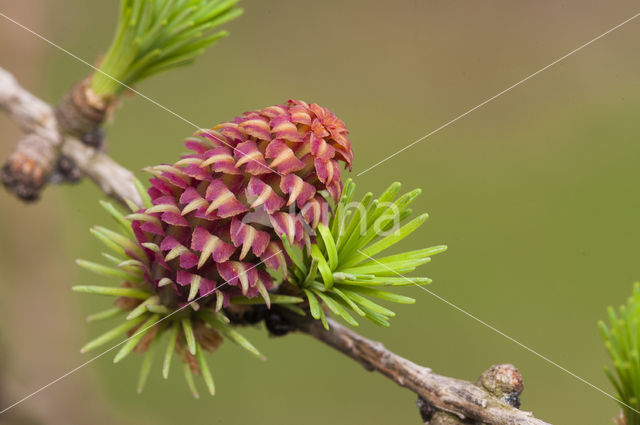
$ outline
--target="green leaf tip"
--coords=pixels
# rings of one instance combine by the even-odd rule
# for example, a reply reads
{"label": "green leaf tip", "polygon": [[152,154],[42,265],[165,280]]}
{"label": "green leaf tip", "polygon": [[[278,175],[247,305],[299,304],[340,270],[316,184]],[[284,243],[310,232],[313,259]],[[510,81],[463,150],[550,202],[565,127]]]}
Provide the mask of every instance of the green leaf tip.
{"label": "green leaf tip", "polygon": [[92,272],[96,274],[102,275],[108,277],[112,277],[126,281],[137,282],[141,281],[141,276],[138,274],[130,273],[115,267],[106,266],[101,264],[92,262],[87,260],[77,259],[76,264],[83,268]]}
{"label": "green leaf tip", "polygon": [[183,365],[183,369],[185,377],[188,387],[190,390],[192,394],[195,399],[199,399],[200,397],[194,382],[193,375],[190,369],[190,368],[189,364],[185,363]]}
{"label": "green leaf tip", "polygon": [[91,322],[108,319],[116,316],[126,312],[118,307],[114,307],[109,309],[108,309],[88,316],[86,320],[90,323]]}
{"label": "green leaf tip", "polygon": [[219,332],[225,337],[262,360],[266,360],[266,357],[247,339],[240,333],[229,325],[225,319],[227,318],[217,313],[212,314],[208,312],[198,312],[198,317],[199,317]]}
{"label": "green leaf tip", "polygon": [[144,300],[151,296],[151,293],[145,290],[133,288],[115,287],[109,287],[93,285],[78,285],[71,288],[75,292],[120,297],[125,297]]}
{"label": "green leaf tip", "polygon": [[183,318],[181,321],[183,331],[189,352],[193,355],[196,355],[196,341],[194,332],[192,327],[190,318]]}
{"label": "green leaf tip", "polygon": [[136,346],[143,338],[153,327],[158,325],[157,323],[161,316],[155,314],[150,316],[149,315],[146,322],[142,324],[138,330],[134,334],[128,338],[116,355],[113,360],[114,363],[118,363],[130,354]]}
{"label": "green leaf tip", "polygon": [[153,362],[155,354],[155,346],[158,339],[158,335],[155,335],[151,341],[150,345],[144,355],[143,362],[141,367],[138,381],[137,390],[138,394],[142,393],[143,390],[149,376]]}
{"label": "green leaf tip", "polygon": [[380,326],[389,326],[389,318],[394,317],[395,313],[378,302],[390,302],[404,304],[414,304],[415,299],[392,292],[393,287],[429,284],[431,279],[424,277],[404,276],[420,266],[431,261],[431,256],[444,252],[448,247],[441,245],[380,257],[379,254],[391,248],[416,231],[430,217],[425,212],[408,221],[412,211],[408,206],[422,193],[419,188],[400,195],[401,184],[395,181],[376,199],[372,193],[367,193],[360,202],[351,202],[356,186],[352,180],[346,180],[340,201],[335,205],[327,226],[319,224],[316,229],[316,240],[306,249],[293,246],[283,237],[283,245],[294,266],[296,272],[286,280],[300,288],[306,299],[311,316],[322,322],[324,327],[328,328],[327,314],[336,315],[352,326],[357,326],[359,322],[354,317],[363,317]]}
{"label": "green leaf tip", "polygon": [[151,199],[146,189],[140,180],[136,177],[134,177],[133,180],[137,191],[142,200],[142,206],[145,208],[150,208],[152,205]]}
{"label": "green leaf tip", "polygon": [[196,357],[198,364],[200,368],[201,374],[204,380],[208,390],[212,397],[215,395],[215,387],[213,379],[208,365],[204,356],[202,347],[198,343],[196,346]]}
{"label": "green leaf tip", "polygon": [[179,331],[179,326],[176,321],[171,327],[169,334],[169,340],[166,348],[165,355],[163,361],[162,375],[164,379],[168,379],[169,374],[170,370],[171,362],[175,348]]}
{"label": "green leaf tip", "polygon": [[97,94],[106,98],[118,95],[131,86],[150,76],[191,63],[214,43],[228,35],[227,31],[214,31],[220,26],[242,15],[242,9],[235,7],[237,1],[201,0],[121,0],[120,12],[114,38],[100,65],[99,71],[95,73],[91,82],[91,89]]}
{"label": "green leaf tip", "polygon": [[83,346],[80,351],[81,353],[85,353],[96,348],[101,346],[107,343],[124,334],[138,325],[147,317],[138,317],[136,319],[124,322],[118,326],[104,333],[88,343]]}
{"label": "green leaf tip", "polygon": [[[295,304],[300,303],[304,301],[302,298],[295,296],[276,294],[270,294],[269,296],[272,304]],[[263,299],[255,297],[256,298],[248,298],[243,296],[239,296],[230,299],[230,304],[243,304],[247,305],[264,304],[265,302]]]}

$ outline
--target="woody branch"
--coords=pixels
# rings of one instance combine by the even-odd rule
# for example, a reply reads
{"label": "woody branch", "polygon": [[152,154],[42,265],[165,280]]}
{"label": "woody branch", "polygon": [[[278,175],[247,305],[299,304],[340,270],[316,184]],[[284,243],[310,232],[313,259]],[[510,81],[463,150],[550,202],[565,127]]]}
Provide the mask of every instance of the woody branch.
{"label": "woody branch", "polygon": [[[0,108],[25,132],[25,137],[19,141],[0,172],[0,177],[7,190],[23,200],[30,201],[35,200],[48,183],[56,183],[67,180],[68,176],[61,175],[60,168],[70,168],[65,162],[75,165],[80,173],[92,179],[104,193],[122,203],[127,199],[137,203],[142,202],[135,187],[133,173],[114,161],[97,147],[88,142],[87,137],[92,131],[79,135],[70,129],[79,121],[70,110],[74,107],[71,102],[61,102],[57,115],[55,108],[25,90],[8,71],[0,68]],[[58,121],[61,116],[67,120],[64,127]]]}

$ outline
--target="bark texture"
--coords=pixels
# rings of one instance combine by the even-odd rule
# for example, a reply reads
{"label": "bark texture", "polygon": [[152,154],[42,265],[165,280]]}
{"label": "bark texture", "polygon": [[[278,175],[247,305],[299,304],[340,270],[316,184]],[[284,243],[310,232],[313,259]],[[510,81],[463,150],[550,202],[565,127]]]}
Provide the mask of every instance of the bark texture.
{"label": "bark texture", "polygon": [[[414,363],[396,354],[384,347],[381,343],[370,340],[328,318],[331,330],[326,331],[319,321],[283,310],[281,314],[299,331],[307,334],[341,352],[360,363],[369,371],[376,371],[390,379],[400,386],[409,389],[420,397],[434,412],[432,417],[427,419],[429,424],[475,423],[510,425],[544,425],[548,423],[535,418],[532,413],[520,410],[510,404],[502,397],[506,394],[511,397],[513,393],[519,394],[522,390],[522,379],[516,368],[510,365],[493,366],[480,377],[481,386],[470,382],[435,374],[428,368]],[[471,422],[450,422],[454,420],[466,420]],[[484,386],[491,388],[492,393]]]}
{"label": "bark texture", "polygon": [[[94,99],[89,103],[86,87],[81,84],[73,87],[71,91],[83,93],[66,96],[57,110],[24,89],[9,72],[0,67],[0,108],[28,135],[18,143],[1,170],[0,177],[7,190],[26,201],[34,201],[47,184],[73,180],[85,175],[92,179],[107,195],[124,204],[127,199],[139,205],[141,200],[134,183],[134,176],[132,172],[113,161],[103,150],[104,143],[100,135],[102,122],[107,114],[107,105],[102,113],[97,112]],[[78,107],[99,120],[100,124],[90,118],[77,118],[84,114],[77,111]],[[65,124],[61,126],[57,117],[64,116]],[[66,111],[63,115],[61,109]]]}

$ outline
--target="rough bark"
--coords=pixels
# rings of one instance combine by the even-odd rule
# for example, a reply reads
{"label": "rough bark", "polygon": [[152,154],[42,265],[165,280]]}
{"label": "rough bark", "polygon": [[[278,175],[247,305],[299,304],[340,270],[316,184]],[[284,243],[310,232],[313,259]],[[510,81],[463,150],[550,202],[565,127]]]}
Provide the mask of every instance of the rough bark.
{"label": "rough bark", "polygon": [[[434,408],[436,412],[448,412],[463,420],[469,420],[487,424],[522,425],[543,425],[547,423],[534,417],[530,412],[523,411],[511,406],[482,387],[469,382],[436,374],[426,367],[418,365],[386,349],[381,343],[370,340],[328,318],[331,330],[326,331],[319,321],[304,317],[282,310],[281,314],[299,331],[305,333],[339,351],[361,364],[368,370],[378,372],[390,379],[400,386],[409,389]],[[482,376],[491,375],[485,381],[488,386],[501,387],[502,374],[491,374],[491,368]],[[439,415],[437,420],[441,421],[445,418]],[[452,423],[450,422],[434,422],[430,423]],[[520,379],[520,392],[522,383]]]}
{"label": "rough bark", "polygon": [[[17,146],[3,167],[0,176],[6,188],[20,198],[27,201],[35,200],[47,183],[55,183],[69,180],[69,174],[64,174],[64,169],[72,170],[76,165],[80,172],[90,178],[109,196],[124,204],[126,199],[138,204],[142,202],[134,184],[134,176],[132,172],[118,164],[102,151],[102,142],[92,144],[69,133],[79,128],[65,130],[59,125],[54,108],[31,94],[18,84],[14,77],[4,69],[0,68],[0,108],[28,135]],[[88,121],[84,121],[85,128],[84,138],[91,137],[91,132],[100,131],[98,127],[90,125]],[[62,177],[58,171],[60,164],[63,166]],[[70,160],[72,165],[65,166],[65,159]],[[78,105],[70,101],[63,101],[64,104],[69,104]],[[66,117],[79,125],[78,119],[74,120]]]}

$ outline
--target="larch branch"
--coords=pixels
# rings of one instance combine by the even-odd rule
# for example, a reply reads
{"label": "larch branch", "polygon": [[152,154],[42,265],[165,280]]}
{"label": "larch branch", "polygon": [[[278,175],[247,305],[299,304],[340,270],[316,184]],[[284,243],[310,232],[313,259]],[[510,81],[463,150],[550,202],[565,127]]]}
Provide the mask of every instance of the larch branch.
{"label": "larch branch", "polygon": [[50,180],[61,156],[69,158],[79,169],[84,174],[93,180],[106,194],[122,203],[128,199],[139,205],[141,200],[134,183],[134,176],[132,172],[118,164],[102,151],[61,130],[53,107],[25,90],[8,71],[0,68],[0,108],[28,135],[16,147],[3,168],[2,176],[3,182],[11,192],[27,200],[33,200]]}
{"label": "larch branch", "polygon": [[[511,365],[494,366],[482,375],[498,370],[497,375],[490,378],[491,385],[473,383],[435,374],[429,368],[418,365],[386,349],[381,343],[370,340],[329,319],[330,330],[325,330],[319,322],[308,317],[302,317],[283,310],[281,313],[295,330],[302,332],[332,347],[372,371],[377,371],[397,384],[410,390],[419,396],[420,410],[426,423],[436,424],[442,415],[448,415],[450,423],[482,423],[498,425],[549,425],[528,413],[508,404],[502,394],[498,394],[491,388],[501,385],[512,386],[516,399],[522,389],[521,380],[515,384],[509,380],[520,373]],[[9,72],[0,67],[0,107],[27,135],[18,143],[3,171],[29,178],[40,176],[41,184],[32,195],[36,196],[49,180],[60,157],[67,157],[106,194],[123,203],[128,200],[140,205],[141,199],[135,187],[133,173],[112,160],[107,154],[65,131],[61,130],[53,107],[26,91]],[[8,189],[19,195],[16,189],[19,185],[12,186],[3,172],[3,180]]]}
{"label": "larch branch", "polygon": [[478,384],[482,381],[483,385],[477,385],[470,382],[435,374],[429,368],[418,365],[392,352],[379,343],[366,338],[328,318],[330,329],[326,331],[320,321],[283,310],[281,314],[299,331],[309,335],[346,355],[364,366],[366,370],[379,372],[400,386],[411,390],[437,411],[448,412],[467,422],[459,423],[475,423],[509,425],[548,425],[547,423],[534,417],[530,412],[523,411],[509,405],[495,394],[491,394],[489,390],[495,391],[497,382],[507,386],[512,385],[515,391],[522,391],[522,382],[518,372],[510,365],[501,365],[500,374],[491,373],[496,366],[483,374]]}

